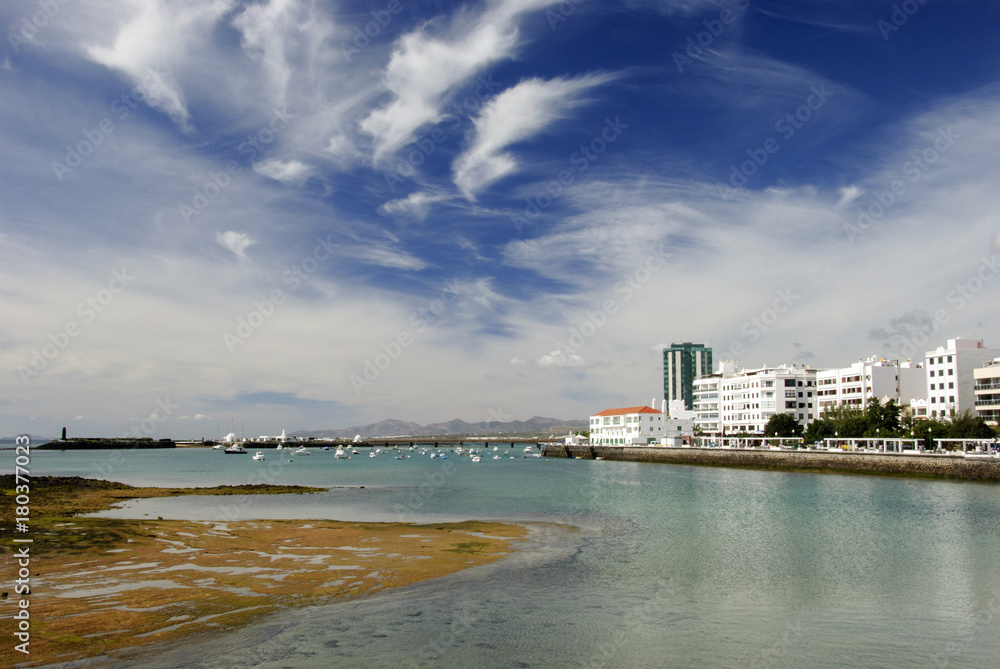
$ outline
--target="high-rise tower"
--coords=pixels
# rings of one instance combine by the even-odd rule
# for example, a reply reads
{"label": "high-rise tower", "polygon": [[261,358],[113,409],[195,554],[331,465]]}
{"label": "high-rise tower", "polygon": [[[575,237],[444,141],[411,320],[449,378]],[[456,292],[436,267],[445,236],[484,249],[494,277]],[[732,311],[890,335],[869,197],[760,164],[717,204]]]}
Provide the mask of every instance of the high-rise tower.
{"label": "high-rise tower", "polygon": [[693,383],[695,379],[712,373],[712,349],[700,344],[685,342],[681,344],[674,344],[663,350],[664,398],[668,404],[675,399],[683,399],[685,407],[689,410],[693,409]]}

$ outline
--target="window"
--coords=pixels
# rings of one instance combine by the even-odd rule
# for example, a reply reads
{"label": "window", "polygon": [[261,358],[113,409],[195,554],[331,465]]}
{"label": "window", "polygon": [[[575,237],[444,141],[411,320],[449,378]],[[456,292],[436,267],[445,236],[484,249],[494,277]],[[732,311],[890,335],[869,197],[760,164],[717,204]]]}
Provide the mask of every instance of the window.
{"label": "window", "polygon": [[948,375],[951,376],[955,375],[954,374],[954,369],[949,369],[948,371]]}
{"label": "window", "polygon": [[948,384],[949,389],[953,389],[954,387],[954,382],[949,382],[949,386]]}
{"label": "window", "polygon": [[954,396],[949,396],[949,402],[954,403],[955,401],[955,400]]}
{"label": "window", "polygon": [[953,356],[949,355],[948,357],[947,355],[947,362],[950,363],[953,361]]}
{"label": "window", "polygon": [[796,383],[794,379],[785,379],[784,382],[785,387],[795,387]]}

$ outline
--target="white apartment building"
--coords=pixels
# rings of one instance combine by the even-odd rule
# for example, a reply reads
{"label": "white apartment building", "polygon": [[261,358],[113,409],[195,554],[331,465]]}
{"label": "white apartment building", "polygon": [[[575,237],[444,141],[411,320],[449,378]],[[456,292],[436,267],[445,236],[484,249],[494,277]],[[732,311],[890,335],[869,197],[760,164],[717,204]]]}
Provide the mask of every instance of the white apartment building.
{"label": "white apartment building", "polygon": [[1000,349],[988,349],[983,346],[983,341],[964,338],[947,339],[947,345],[925,353],[925,367],[927,371],[927,385],[928,413],[930,418],[945,418],[951,416],[953,412],[957,415],[967,410],[976,410],[976,400],[974,370],[1000,356]]}
{"label": "white apartment building", "polygon": [[997,358],[974,370],[973,375],[974,379],[975,407],[979,416],[995,427],[1000,423],[1000,358]]}
{"label": "white apartment building", "polygon": [[641,446],[660,444],[662,440],[693,434],[693,419],[684,419],[672,418],[649,406],[638,406],[615,409],[609,409],[590,416],[590,445]]}
{"label": "white apartment building", "polygon": [[732,377],[737,373],[736,362],[727,360],[719,362],[715,373],[704,376],[693,381],[693,409],[695,413],[694,423],[703,433],[708,435],[721,434],[720,405],[719,395],[720,391],[720,382],[724,379]]}
{"label": "white apartment building", "polygon": [[706,435],[718,435],[738,432],[763,433],[767,421],[777,413],[788,413],[795,417],[804,428],[818,416],[818,408],[816,394],[816,370],[795,365],[785,365],[752,369],[737,369],[735,364],[727,361],[720,364],[717,372],[694,381],[694,406],[696,414],[695,422]]}
{"label": "white apartment building", "polygon": [[863,409],[871,398],[882,400],[888,397],[896,400],[900,406],[909,406],[912,400],[926,398],[927,376],[922,362],[885,360],[874,356],[857,362],[846,368],[821,370],[816,373],[819,415],[830,409],[844,405]]}

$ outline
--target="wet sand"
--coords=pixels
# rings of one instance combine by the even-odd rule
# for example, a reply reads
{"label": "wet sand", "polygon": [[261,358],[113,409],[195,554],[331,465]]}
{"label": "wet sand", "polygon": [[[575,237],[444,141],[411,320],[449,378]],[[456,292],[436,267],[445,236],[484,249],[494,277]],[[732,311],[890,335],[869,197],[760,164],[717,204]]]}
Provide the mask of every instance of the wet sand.
{"label": "wet sand", "polygon": [[[14,652],[12,642],[0,650],[4,666],[31,666],[116,655],[115,651],[232,629],[281,609],[354,597],[438,577],[498,559],[510,552],[512,542],[527,537],[525,527],[494,523],[470,522],[417,525],[406,523],[350,523],[324,520],[208,521],[104,519],[77,516],[128,498],[171,495],[172,490],[123,486],[107,487],[54,478],[47,489],[37,478],[32,487],[33,513],[38,520],[32,524],[31,630],[30,655]],[[12,591],[0,603],[0,616],[10,621],[20,597]],[[199,494],[246,494],[248,489],[200,489]],[[254,487],[256,493],[290,492],[287,488]],[[7,535],[3,548],[10,561],[11,541]],[[13,490],[3,482],[6,497]]]}

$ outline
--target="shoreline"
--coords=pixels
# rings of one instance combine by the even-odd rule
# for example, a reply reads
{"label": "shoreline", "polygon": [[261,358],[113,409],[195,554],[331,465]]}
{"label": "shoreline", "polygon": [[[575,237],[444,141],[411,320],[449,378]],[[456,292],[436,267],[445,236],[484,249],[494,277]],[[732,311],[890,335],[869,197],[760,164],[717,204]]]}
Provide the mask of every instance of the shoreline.
{"label": "shoreline", "polygon": [[[32,480],[33,540],[32,610],[42,612],[31,618],[30,656],[11,658],[10,666],[30,667],[88,659],[96,665],[122,660],[120,653],[149,652],[156,645],[236,629],[280,610],[350,599],[435,578],[500,559],[511,552],[513,542],[525,539],[529,531],[523,526],[491,522],[432,523],[370,523],[321,520],[244,520],[202,521],[138,519],[125,520],[81,516],[130,498],[195,494],[246,494],[249,487],[184,489],[136,488],[123,484],[72,477],[40,477]],[[294,486],[248,486],[257,494],[283,494],[321,490]],[[0,616],[12,617],[19,597],[12,592],[0,600]],[[4,498],[10,505],[14,488],[2,477]],[[12,554],[11,536],[4,531],[3,553]]]}
{"label": "shoreline", "polygon": [[958,455],[810,451],[806,450],[783,451],[740,449],[682,447],[636,447],[547,445],[543,452],[544,457],[591,459],[602,457],[609,461],[620,461],[734,468],[794,472],[851,474],[1000,483],[1000,459],[971,460]]}

